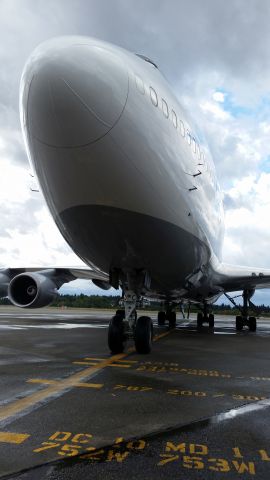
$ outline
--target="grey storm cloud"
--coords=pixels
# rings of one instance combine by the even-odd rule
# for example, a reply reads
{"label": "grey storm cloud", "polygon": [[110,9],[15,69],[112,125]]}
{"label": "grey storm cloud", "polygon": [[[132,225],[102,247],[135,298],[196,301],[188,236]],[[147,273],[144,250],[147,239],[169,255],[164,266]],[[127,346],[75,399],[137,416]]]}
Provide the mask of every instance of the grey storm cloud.
{"label": "grey storm cloud", "polygon": [[[23,203],[9,204],[1,205],[0,214],[0,236],[3,237],[3,236],[10,237],[10,231],[15,229],[19,233],[26,233],[33,229],[38,228],[39,222],[38,215],[34,215],[40,211],[44,204],[40,196],[29,199]],[[12,185],[11,187],[11,195],[12,193]]]}
{"label": "grey storm cloud", "polygon": [[[240,252],[238,251],[235,255],[232,263],[240,265],[246,265],[259,267],[264,268],[268,264],[269,269],[269,253],[267,258],[263,253],[269,251],[270,237],[270,231],[266,228],[258,243],[258,235],[253,225],[248,226],[243,229],[240,228],[230,229],[230,236],[241,248]],[[251,247],[252,249],[252,255],[251,252]]]}
{"label": "grey storm cloud", "polygon": [[251,211],[254,205],[253,202],[253,198],[251,198],[251,196],[240,195],[236,198],[232,197],[229,193],[225,193],[223,198],[223,202],[225,210],[236,209],[243,208],[247,209]]}
{"label": "grey storm cloud", "polygon": [[[270,31],[269,27],[270,7],[268,0],[232,0],[228,3],[221,0],[146,0],[49,0],[45,1],[29,0],[1,0],[0,5],[0,130],[9,128],[11,132],[20,133],[18,110],[20,76],[27,57],[38,44],[54,36],[75,34],[95,36],[118,44],[135,52],[143,53],[153,58],[159,65],[161,70],[169,80],[180,98],[183,94],[194,95],[201,78],[216,75],[230,86],[235,96],[255,99],[262,89],[269,88],[270,82]],[[25,153],[22,147],[17,148],[11,141],[11,155],[14,161],[25,163]],[[252,92],[248,91],[252,87]]]}
{"label": "grey storm cloud", "polygon": [[270,36],[269,22],[270,16],[270,3],[266,0],[255,1],[251,0],[232,0],[228,3],[221,0],[168,0],[97,0],[49,0],[45,1],[29,0],[2,0],[0,4],[0,56],[1,62],[0,79],[1,83],[0,100],[4,105],[11,105],[16,108],[18,97],[19,78],[24,64],[28,56],[37,44],[53,36],[75,34],[95,36],[118,44],[133,51],[141,52],[153,57],[159,64],[162,71],[174,82],[186,84],[190,75],[198,75],[202,71],[217,71],[224,76],[242,80],[246,84],[248,79],[254,78],[253,91],[266,82],[270,75],[270,60],[269,56]]}

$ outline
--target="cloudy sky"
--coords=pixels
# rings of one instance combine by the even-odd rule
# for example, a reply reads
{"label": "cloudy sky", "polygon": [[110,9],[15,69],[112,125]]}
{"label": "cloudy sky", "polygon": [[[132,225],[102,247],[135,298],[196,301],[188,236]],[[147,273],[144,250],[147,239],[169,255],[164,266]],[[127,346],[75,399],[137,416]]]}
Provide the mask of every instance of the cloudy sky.
{"label": "cloudy sky", "polygon": [[[39,43],[54,36],[73,34],[93,36],[115,43],[132,51],[144,54],[153,59],[166,76],[179,100],[188,108],[204,132],[213,155],[224,198],[226,213],[226,230],[223,260],[232,263],[270,268],[270,37],[270,4],[269,0],[166,0],[45,0],[0,0],[0,218],[0,266],[50,265],[77,265],[81,263],[65,243],[51,220],[41,194],[30,192],[31,179],[20,128],[18,106],[20,76],[26,59]],[[258,292],[256,300],[270,303],[270,291]],[[72,288],[86,288],[86,284],[78,281]]]}

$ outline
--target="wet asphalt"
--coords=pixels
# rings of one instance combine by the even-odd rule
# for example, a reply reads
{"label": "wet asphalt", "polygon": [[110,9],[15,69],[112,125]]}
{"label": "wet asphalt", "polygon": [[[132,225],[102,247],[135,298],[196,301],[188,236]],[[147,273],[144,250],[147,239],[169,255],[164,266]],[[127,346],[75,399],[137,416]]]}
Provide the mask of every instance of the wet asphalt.
{"label": "wet asphalt", "polygon": [[132,350],[133,344],[128,343],[125,354],[111,357],[107,347],[107,326],[112,313],[107,311],[47,309],[24,311],[11,307],[0,307],[0,477],[29,480],[43,479],[157,479],[203,479],[270,478],[270,320],[259,319],[257,332],[251,333],[247,330],[235,333],[233,317],[217,316],[214,332],[205,327],[197,331],[194,315],[189,321],[178,318],[176,329],[170,330],[166,327],[158,327],[155,313],[153,317],[156,338],[150,355],[138,355]]}

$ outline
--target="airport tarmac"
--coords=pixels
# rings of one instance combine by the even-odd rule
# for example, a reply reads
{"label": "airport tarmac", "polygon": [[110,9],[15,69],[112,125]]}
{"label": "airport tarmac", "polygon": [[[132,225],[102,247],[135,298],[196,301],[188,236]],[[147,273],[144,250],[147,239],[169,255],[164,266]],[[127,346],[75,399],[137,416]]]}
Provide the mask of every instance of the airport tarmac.
{"label": "airport tarmac", "polygon": [[217,316],[214,332],[205,327],[197,331],[194,314],[189,321],[177,318],[177,328],[158,327],[153,313],[155,339],[151,355],[135,354],[131,341],[123,354],[111,356],[107,347],[107,326],[112,313],[108,311],[45,309],[23,311],[12,307],[0,307],[0,477],[20,480],[105,479],[219,479],[255,478],[268,480],[270,476],[270,319],[258,319],[257,332],[252,333],[247,330],[235,333],[233,317]]}

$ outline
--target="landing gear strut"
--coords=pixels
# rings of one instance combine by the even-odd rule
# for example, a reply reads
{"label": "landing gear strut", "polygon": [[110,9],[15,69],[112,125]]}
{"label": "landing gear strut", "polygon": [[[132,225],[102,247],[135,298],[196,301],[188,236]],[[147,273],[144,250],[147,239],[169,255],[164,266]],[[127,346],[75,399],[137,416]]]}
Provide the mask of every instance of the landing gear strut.
{"label": "landing gear strut", "polygon": [[242,294],[243,300],[243,307],[239,307],[233,299],[237,297],[231,297],[226,293],[223,294],[231,301],[231,303],[235,306],[240,310],[241,315],[236,315],[236,331],[242,331],[244,326],[247,326],[251,332],[256,331],[257,325],[257,321],[255,316],[249,316],[249,310],[250,306],[256,309],[256,307],[250,300],[256,290],[251,290],[245,289]]}
{"label": "landing gear strut", "polygon": [[113,354],[122,353],[124,349],[126,341],[129,339],[134,339],[135,343],[136,351],[143,354],[150,353],[152,344],[153,334],[153,327],[151,318],[147,316],[142,316],[137,319],[137,314],[136,309],[139,298],[135,291],[127,290],[124,296],[124,302],[125,310],[117,310],[116,314],[112,318],[109,325],[108,336],[108,344],[109,348]]}
{"label": "landing gear strut", "polygon": [[204,302],[202,310],[202,312],[198,312],[197,317],[197,327],[200,328],[203,326],[203,323],[208,323],[209,327],[209,328],[213,329],[214,327],[214,314],[212,313],[209,314],[209,305],[205,302]]}

